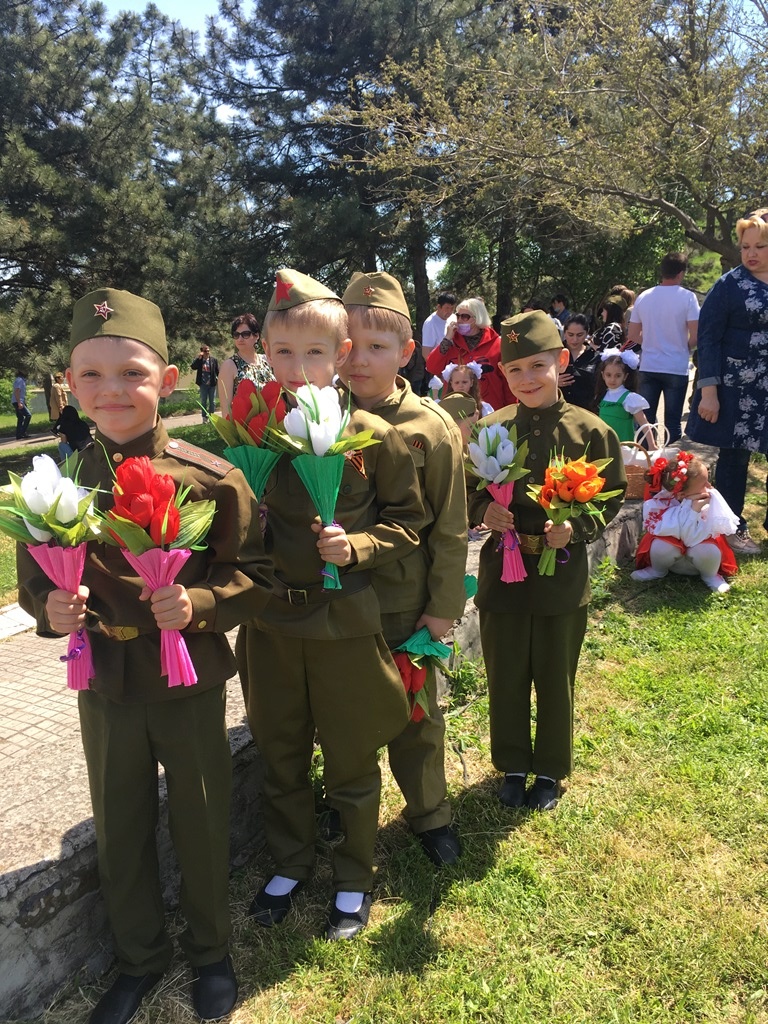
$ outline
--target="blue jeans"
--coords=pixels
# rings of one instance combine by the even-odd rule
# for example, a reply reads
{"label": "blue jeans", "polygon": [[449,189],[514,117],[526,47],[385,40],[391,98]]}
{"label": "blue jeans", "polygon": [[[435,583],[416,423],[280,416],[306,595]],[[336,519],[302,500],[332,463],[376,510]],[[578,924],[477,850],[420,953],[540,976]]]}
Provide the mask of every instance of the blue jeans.
{"label": "blue jeans", "polygon": [[203,421],[207,421],[208,413],[215,412],[216,384],[201,384],[199,388],[200,394],[200,403],[203,409]]}
{"label": "blue jeans", "polygon": [[26,406],[13,402],[12,404],[17,418],[16,435],[16,439],[20,439],[26,435],[29,424],[31,420],[31,414]]}
{"label": "blue jeans", "polygon": [[639,371],[638,392],[649,404],[647,415],[648,420],[655,423],[657,419],[657,412],[659,400],[662,394],[664,398],[664,422],[669,434],[669,442],[674,443],[682,436],[681,422],[684,404],[689,382],[688,376],[668,373]]}

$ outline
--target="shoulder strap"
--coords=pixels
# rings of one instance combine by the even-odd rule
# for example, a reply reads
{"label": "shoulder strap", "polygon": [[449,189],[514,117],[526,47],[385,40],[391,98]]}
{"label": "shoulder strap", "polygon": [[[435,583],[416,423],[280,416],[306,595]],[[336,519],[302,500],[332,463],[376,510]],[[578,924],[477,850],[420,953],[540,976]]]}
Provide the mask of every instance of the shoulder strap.
{"label": "shoulder strap", "polygon": [[163,451],[175,458],[203,468],[220,477],[226,476],[234,467],[226,460],[186,441],[176,438],[171,438]]}

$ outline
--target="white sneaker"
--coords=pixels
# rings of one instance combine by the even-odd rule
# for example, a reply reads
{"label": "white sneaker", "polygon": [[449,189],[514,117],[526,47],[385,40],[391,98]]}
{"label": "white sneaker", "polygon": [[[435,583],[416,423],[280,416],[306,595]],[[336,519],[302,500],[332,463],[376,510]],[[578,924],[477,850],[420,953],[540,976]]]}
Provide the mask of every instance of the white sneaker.
{"label": "white sneaker", "polygon": [[662,579],[667,575],[667,572],[657,570],[652,567],[648,567],[642,569],[636,570],[631,573],[631,578],[637,581],[648,581]]}
{"label": "white sneaker", "polygon": [[726,538],[727,542],[736,554],[745,555],[753,555],[760,554],[762,549],[751,537],[747,528],[745,528]]}
{"label": "white sneaker", "polygon": [[702,581],[714,592],[724,594],[730,590],[730,585],[723,577],[718,574],[711,576],[702,576]]}

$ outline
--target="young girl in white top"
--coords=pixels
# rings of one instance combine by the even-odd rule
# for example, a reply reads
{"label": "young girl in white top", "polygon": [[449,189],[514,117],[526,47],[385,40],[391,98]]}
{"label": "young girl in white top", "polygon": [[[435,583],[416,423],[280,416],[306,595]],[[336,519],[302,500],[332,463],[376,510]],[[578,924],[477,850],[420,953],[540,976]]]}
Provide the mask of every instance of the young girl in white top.
{"label": "young girl in white top", "polygon": [[636,558],[637,569],[631,574],[633,579],[643,581],[663,578],[670,571],[685,575],[700,575],[704,583],[716,593],[725,593],[731,588],[722,576],[735,574],[737,566],[733,553],[725,538],[737,531],[740,522],[718,491],[709,485],[707,466],[692,454],[681,450],[670,462],[660,457],[646,478],[653,488],[662,488],[643,505],[643,512],[645,533],[638,547]]}
{"label": "young girl in white top", "polygon": [[[480,379],[482,375],[482,368],[479,363],[472,361],[465,364],[449,363],[442,372],[442,377],[445,384],[442,394],[443,399],[453,393],[466,394],[475,400],[480,416],[485,416],[494,411],[489,403],[482,401],[480,394]],[[433,377],[430,383],[430,389],[435,384],[440,385],[440,378]]]}
{"label": "young girl in white top", "polygon": [[657,449],[653,433],[644,411],[649,408],[649,404],[636,390],[636,371],[639,364],[639,356],[631,350],[623,351],[614,348],[603,351],[600,356],[601,362],[596,377],[596,387],[595,404],[599,417],[613,428],[621,441],[633,441],[637,426],[647,427],[646,442],[649,449]]}

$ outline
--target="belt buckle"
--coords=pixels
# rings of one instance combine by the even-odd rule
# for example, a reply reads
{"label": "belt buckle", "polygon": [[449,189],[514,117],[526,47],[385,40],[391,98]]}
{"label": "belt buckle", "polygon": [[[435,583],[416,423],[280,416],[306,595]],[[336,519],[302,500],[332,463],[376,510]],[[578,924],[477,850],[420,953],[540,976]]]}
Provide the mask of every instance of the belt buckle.
{"label": "belt buckle", "polygon": [[117,625],[115,626],[109,626],[100,622],[100,631],[111,639],[118,641],[126,641],[134,639],[139,635],[138,627]]}
{"label": "belt buckle", "polygon": [[289,603],[293,605],[299,606],[308,605],[308,591],[305,589],[297,589],[287,588],[287,595]]}

